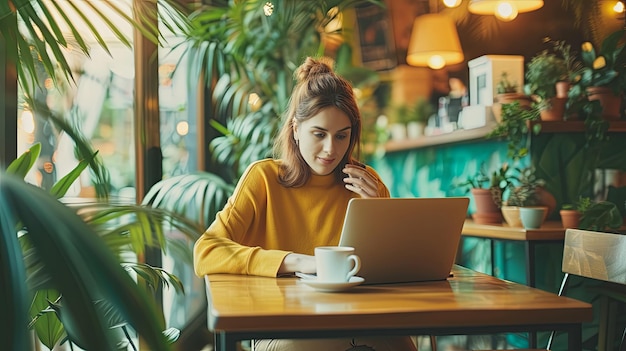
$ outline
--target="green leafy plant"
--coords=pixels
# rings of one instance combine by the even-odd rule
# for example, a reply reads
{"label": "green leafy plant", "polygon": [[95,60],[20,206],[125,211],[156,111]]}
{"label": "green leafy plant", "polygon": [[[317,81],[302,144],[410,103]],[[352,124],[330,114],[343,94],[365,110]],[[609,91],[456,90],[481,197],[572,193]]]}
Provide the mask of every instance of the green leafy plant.
{"label": "green leafy plant", "polygon": [[609,128],[609,123],[602,115],[603,108],[599,100],[588,101],[587,99],[582,106],[582,112],[585,116],[584,122],[585,126],[585,134],[587,142],[587,146],[597,146],[599,143],[608,139],[607,133]]}
{"label": "green leafy plant", "polygon": [[430,103],[429,101],[424,98],[419,98],[415,101],[410,110],[411,115],[412,117],[412,121],[420,122],[423,123],[427,123],[429,119],[435,111],[434,107]]}
{"label": "green leafy plant", "polygon": [[[287,1],[274,3],[273,14],[267,15],[262,10],[267,1],[253,0],[220,2],[202,5],[190,15],[190,30],[181,45],[189,48],[190,75],[195,78],[204,76],[212,101],[207,113],[214,117],[209,123],[219,135],[209,142],[212,160],[209,170],[223,178],[228,184],[234,184],[252,161],[271,156],[273,139],[280,125],[280,118],[287,104],[294,84],[293,73],[304,57],[324,55],[326,42],[343,36],[342,30],[329,31],[329,23],[336,21],[345,10],[364,4],[382,6],[381,1],[368,1],[336,0],[323,2],[315,1]],[[337,73],[349,77],[355,87],[372,84],[372,72],[355,74],[344,58],[337,57]],[[248,102],[252,93],[258,98],[259,104],[252,107]],[[350,51],[337,50],[345,55]]]}
{"label": "green leafy plant", "polygon": [[508,74],[505,70],[501,74],[500,78],[496,86],[496,94],[516,93],[517,91],[518,86],[516,83],[512,82],[508,79]]}
{"label": "green leafy plant", "polygon": [[537,188],[545,185],[545,181],[536,177],[535,170],[532,166],[515,169],[517,175],[512,177],[514,180],[514,186],[509,187],[509,192],[505,203],[509,206],[516,206],[520,207],[537,205],[539,200],[537,190]]}
{"label": "green leafy plant", "polygon": [[[114,16],[138,29],[148,39],[155,43],[164,39],[153,22],[159,14],[167,27],[183,29],[187,26],[187,18],[181,2],[173,0],[158,0],[158,5],[139,1],[134,8],[135,16],[127,14],[129,9],[115,2],[108,1],[95,3],[73,0],[69,0],[61,4],[54,2],[23,0],[14,0],[8,3],[4,1],[0,6],[0,33],[7,48],[8,60],[16,65],[21,86],[33,97],[34,87],[43,87],[43,82],[37,80],[39,70],[44,70],[53,80],[64,79],[71,82],[74,78],[67,52],[78,51],[86,55],[90,53],[90,41],[95,40],[97,45],[109,52],[109,47],[101,31],[108,30],[117,37],[122,44],[129,48],[133,41],[120,30],[118,21],[112,20]],[[71,31],[71,38],[67,33]]]}
{"label": "green leafy plant", "polygon": [[392,121],[405,124],[411,122],[416,122],[427,123],[429,119],[435,111],[434,107],[424,98],[420,97],[412,104],[400,104],[395,107],[392,112]]}
{"label": "green leafy plant", "polygon": [[567,80],[568,72],[566,61],[553,52],[548,50],[544,50],[532,57],[526,68],[525,79],[526,77],[525,94],[537,96],[540,104],[546,104],[548,100],[556,96],[556,82]]}
{"label": "green leafy plant", "polygon": [[532,124],[531,122],[539,120],[539,111],[535,108],[527,109],[521,108],[519,101],[510,103],[502,104],[502,121],[495,126],[486,136],[488,138],[503,138],[508,140],[507,149],[507,155],[515,160],[520,159],[528,154],[529,133],[538,134],[542,127],[538,124]]}
{"label": "green leafy plant", "polygon": [[[64,341],[88,350],[112,349],[123,340],[132,345],[129,328],[139,333],[154,350],[168,350],[168,344],[178,339],[179,331],[171,328],[164,331],[162,320],[151,296],[159,286],[170,286],[183,293],[182,285],[177,277],[162,269],[128,259],[143,256],[146,247],[165,249],[167,240],[162,227],[166,222],[190,238],[196,238],[201,228],[189,221],[165,211],[144,206],[95,203],[67,206],[58,201],[87,166],[90,160],[82,160],[78,166],[55,184],[49,192],[25,183],[23,179],[37,159],[41,146],[37,143],[7,167],[6,173],[0,173],[0,216],[2,224],[1,250],[2,286],[13,286],[13,291],[0,297],[5,301],[12,301],[1,305],[16,305],[2,311],[2,315],[13,321],[24,321],[30,316],[30,322],[15,323],[9,328],[2,328],[3,337],[13,342],[11,349],[28,349],[17,345],[26,345],[28,338],[23,338],[28,329],[33,329],[41,342],[50,349]],[[139,277],[136,283],[131,277],[131,272]],[[169,246],[177,245],[172,241]]]}
{"label": "green leafy plant", "polygon": [[585,212],[592,204],[593,202],[591,198],[582,196],[580,197],[579,197],[577,201],[573,203],[565,204],[562,207],[562,209],[567,210],[575,210],[581,213],[581,214]]}
{"label": "green leafy plant", "polygon": [[572,94],[576,95],[585,93],[582,89],[593,86],[607,86],[616,94],[620,93],[623,89],[624,85],[624,80],[623,76],[625,71],[626,57],[624,57],[624,45],[623,38],[626,30],[619,30],[607,36],[603,41],[599,51],[596,51],[592,43],[588,42],[583,43],[581,47],[581,56],[583,67],[581,71],[580,80],[574,83],[577,89]]}
{"label": "green leafy plant", "polygon": [[503,163],[501,167],[490,174],[488,174],[484,168],[484,163],[477,173],[469,177],[464,181],[457,185],[460,187],[466,187],[466,191],[468,192],[472,189],[489,189],[495,203],[499,208],[502,204],[502,198],[504,193],[512,184],[513,179],[511,175],[508,174],[510,169],[507,163]]}
{"label": "green leafy plant", "polygon": [[554,52],[562,58],[564,62],[566,70],[566,75],[561,78],[561,80],[566,82],[571,83],[578,79],[578,76],[581,74],[583,67],[582,63],[578,60],[577,56],[577,52],[573,51],[570,44],[565,41],[561,40],[555,41],[549,41],[552,43]]}
{"label": "green leafy plant", "polygon": [[623,218],[616,204],[608,201],[599,201],[590,204],[582,214],[580,221],[579,228],[589,230],[598,231],[617,230],[623,225]]}

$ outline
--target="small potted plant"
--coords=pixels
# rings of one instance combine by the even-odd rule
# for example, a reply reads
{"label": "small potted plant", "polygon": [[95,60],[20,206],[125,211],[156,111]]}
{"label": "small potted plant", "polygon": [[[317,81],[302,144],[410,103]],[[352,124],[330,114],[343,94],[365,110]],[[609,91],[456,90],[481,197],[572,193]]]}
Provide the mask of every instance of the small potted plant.
{"label": "small potted plant", "polygon": [[497,122],[501,122],[502,118],[502,105],[517,102],[521,108],[530,109],[532,101],[530,96],[526,95],[521,92],[521,87],[515,82],[511,82],[508,77],[508,72],[503,71],[496,86],[496,95],[494,99],[495,100],[492,106],[492,111]]}
{"label": "small potted plant", "polygon": [[502,204],[502,197],[507,188],[511,185],[511,178],[508,174],[509,169],[508,164],[504,163],[501,167],[490,174],[486,172],[483,164],[478,172],[459,185],[460,186],[466,186],[472,194],[476,210],[472,215],[475,223],[480,224],[498,224],[502,223],[502,216],[500,208]]}
{"label": "small potted plant", "polygon": [[561,217],[563,228],[578,228],[582,214],[587,210],[592,203],[591,198],[581,196],[575,203],[571,204],[564,204],[559,212]]}
{"label": "small potted plant", "polygon": [[421,97],[416,100],[414,104],[408,108],[407,113],[407,134],[409,138],[417,138],[424,135],[425,127],[428,123],[429,118],[434,114],[435,110],[428,100]]}
{"label": "small potted plant", "polygon": [[590,204],[582,214],[578,228],[586,230],[607,232],[616,231],[623,225],[623,218],[616,204],[609,201],[597,201]]}
{"label": "small potted plant", "polygon": [[555,200],[553,196],[544,189],[545,181],[536,177],[533,166],[522,168],[516,168],[517,176],[512,176],[515,185],[509,187],[508,195],[505,203],[502,207],[502,211],[504,219],[510,226],[517,227],[521,227],[520,208],[526,207],[541,208],[542,212],[541,224],[553,209]]}
{"label": "small potted plant", "polygon": [[588,101],[599,100],[603,109],[602,116],[609,120],[619,119],[621,115],[621,104],[623,91],[626,87],[626,52],[624,52],[624,44],[622,40],[626,31],[621,29],[607,36],[602,43],[598,53],[591,42],[584,42],[581,47],[582,68],[577,80],[573,84],[569,92],[568,108],[577,111],[582,110],[582,106]]}
{"label": "small potted plant", "polygon": [[549,50],[544,50],[535,55],[527,65],[525,76],[527,82],[524,88],[525,92],[533,97],[534,103],[539,111],[542,120],[562,120],[564,116],[565,108],[567,97],[557,97],[557,82],[566,81],[568,76],[568,68],[565,60]]}
{"label": "small potted plant", "polygon": [[408,104],[400,104],[392,108],[390,112],[389,117],[389,126],[390,138],[393,140],[403,140],[407,138],[407,123],[409,119],[410,109]]}

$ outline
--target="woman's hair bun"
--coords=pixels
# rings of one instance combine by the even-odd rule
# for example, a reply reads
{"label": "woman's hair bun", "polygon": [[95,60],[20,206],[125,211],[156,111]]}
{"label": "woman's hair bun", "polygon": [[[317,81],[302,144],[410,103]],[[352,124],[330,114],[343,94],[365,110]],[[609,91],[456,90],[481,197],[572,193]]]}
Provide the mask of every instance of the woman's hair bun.
{"label": "woman's hair bun", "polygon": [[295,71],[295,77],[298,82],[301,82],[311,78],[317,75],[328,74],[333,74],[333,63],[332,59],[326,57],[322,57],[318,58],[307,57],[303,64]]}

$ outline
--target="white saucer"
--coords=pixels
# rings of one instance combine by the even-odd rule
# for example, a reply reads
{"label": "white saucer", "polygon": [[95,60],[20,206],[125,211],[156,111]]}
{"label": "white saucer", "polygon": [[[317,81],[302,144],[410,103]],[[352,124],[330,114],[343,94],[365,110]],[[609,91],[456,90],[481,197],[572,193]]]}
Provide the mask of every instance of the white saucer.
{"label": "white saucer", "polygon": [[364,278],[356,276],[352,276],[348,282],[339,283],[337,282],[328,282],[318,281],[315,279],[308,278],[300,279],[301,282],[313,288],[318,291],[325,292],[336,292],[343,291],[347,290],[364,282]]}

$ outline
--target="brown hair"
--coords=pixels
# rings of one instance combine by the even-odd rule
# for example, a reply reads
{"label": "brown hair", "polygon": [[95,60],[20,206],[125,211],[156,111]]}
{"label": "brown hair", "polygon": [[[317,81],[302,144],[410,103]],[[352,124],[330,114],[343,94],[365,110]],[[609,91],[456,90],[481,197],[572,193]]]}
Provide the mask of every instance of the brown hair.
{"label": "brown hair", "polygon": [[331,60],[324,57],[315,59],[307,56],[304,63],[293,73],[297,83],[290,98],[287,110],[283,117],[283,125],[275,141],[274,148],[274,155],[282,160],[279,176],[279,182],[285,187],[298,187],[304,185],[311,176],[310,168],[302,156],[293,135],[293,125],[309,119],[317,114],[323,109],[335,106],[349,117],[351,125],[351,134],[349,146],[341,162],[333,172],[337,182],[341,184],[345,175],[342,171],[344,165],[348,163],[358,163],[353,155],[358,158],[360,154],[361,116],[356,102],[351,84],[346,80],[333,72]]}

